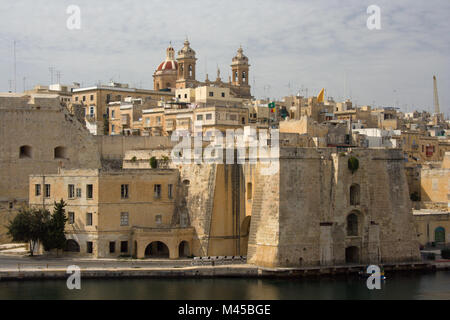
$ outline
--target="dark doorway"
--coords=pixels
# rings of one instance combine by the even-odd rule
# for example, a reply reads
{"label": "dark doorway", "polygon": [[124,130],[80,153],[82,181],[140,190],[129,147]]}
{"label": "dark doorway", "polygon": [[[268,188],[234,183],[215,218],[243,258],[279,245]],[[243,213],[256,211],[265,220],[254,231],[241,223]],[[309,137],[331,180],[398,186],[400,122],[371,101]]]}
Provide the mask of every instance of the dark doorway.
{"label": "dark doorway", "polygon": [[189,248],[189,243],[186,241],[182,241],[179,245],[179,257],[188,257],[190,255]]}
{"label": "dark doorway", "polygon": [[347,247],[345,251],[345,255],[346,263],[359,263],[359,251],[358,247],[352,246],[351,247]]}
{"label": "dark doorway", "polygon": [[169,250],[167,246],[167,245],[162,242],[158,241],[154,241],[147,246],[145,250],[145,257],[150,258],[169,258]]}

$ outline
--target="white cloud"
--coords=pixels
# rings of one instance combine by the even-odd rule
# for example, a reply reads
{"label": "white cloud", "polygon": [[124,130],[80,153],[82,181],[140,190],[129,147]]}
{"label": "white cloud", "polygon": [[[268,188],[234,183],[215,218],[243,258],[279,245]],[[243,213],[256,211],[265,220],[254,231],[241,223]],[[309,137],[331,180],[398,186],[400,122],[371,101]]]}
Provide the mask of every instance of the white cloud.
{"label": "white cloud", "polygon": [[[224,79],[228,78],[230,61],[241,43],[252,65],[250,77],[255,96],[268,94],[277,98],[295,91],[303,85],[311,95],[323,87],[337,99],[344,96],[344,74],[347,75],[347,91],[360,104],[392,105],[396,103],[422,108],[432,108],[432,75],[437,73],[441,107],[448,106],[450,101],[446,91],[450,83],[450,46],[447,38],[450,31],[450,3],[446,0],[435,0],[432,6],[421,0],[373,1],[348,0],[344,1],[270,1],[266,0],[226,1],[193,0],[187,1],[80,1],[23,1],[5,2],[0,22],[0,90],[8,91],[8,80],[12,78],[12,40],[17,40],[18,88],[22,89],[22,78],[26,75],[28,86],[50,82],[49,65],[62,71],[62,81],[67,82],[78,81],[87,85],[100,81],[116,80],[151,88],[154,69],[163,58],[169,41],[179,50],[187,34],[199,59],[197,65],[199,79],[204,79],[205,70],[214,79],[218,64]],[[72,32],[66,28],[66,7],[71,4],[80,5],[82,21],[81,30]],[[370,31],[366,28],[367,8],[371,3],[381,7],[382,31]]]}

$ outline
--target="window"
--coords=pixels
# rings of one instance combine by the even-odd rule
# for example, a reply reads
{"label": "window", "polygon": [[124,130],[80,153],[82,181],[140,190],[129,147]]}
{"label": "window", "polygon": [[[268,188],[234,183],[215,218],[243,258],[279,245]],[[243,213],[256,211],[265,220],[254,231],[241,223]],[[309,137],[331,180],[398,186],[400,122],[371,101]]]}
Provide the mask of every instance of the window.
{"label": "window", "polygon": [[94,99],[94,95],[90,95],[90,101],[93,101]]}
{"label": "window", "polygon": [[111,132],[115,132],[115,126],[113,123],[111,126]]}
{"label": "window", "polygon": [[65,159],[67,155],[66,152],[66,148],[61,146],[57,146],[59,147],[54,148],[54,159]]}
{"label": "window", "polygon": [[222,92],[221,95],[223,97],[225,97],[225,92]]}
{"label": "window", "polygon": [[41,185],[39,184],[35,184],[35,196],[40,196],[41,194]]}
{"label": "window", "polygon": [[92,217],[92,213],[86,213],[86,225],[88,226],[92,226],[93,222],[92,219],[93,221]]}
{"label": "window", "polygon": [[186,93],[184,96],[184,98],[187,98],[188,97]]}
{"label": "window", "polygon": [[82,192],[81,188],[77,188],[76,191],[76,197],[81,198],[82,196]]}
{"label": "window", "polygon": [[26,146],[21,146],[19,152],[19,158],[31,158],[32,156],[32,147],[25,145]]}
{"label": "window", "polygon": [[50,184],[45,184],[45,197],[48,198],[50,197],[51,193],[51,191]]}
{"label": "window", "polygon": [[162,222],[162,215],[156,215],[155,217],[155,221],[157,225],[160,225]]}
{"label": "window", "polygon": [[129,188],[128,184],[122,184],[121,187],[121,198],[124,199],[128,199],[129,195]]}
{"label": "window", "polygon": [[128,212],[122,212],[120,216],[120,225],[123,226],[128,226],[129,224],[129,216]]}
{"label": "window", "polygon": [[121,241],[121,253],[127,253],[128,251],[128,241]]}
{"label": "window", "polygon": [[214,96],[214,92],[210,91],[212,92],[209,92],[209,96],[212,97]]}
{"label": "window", "polygon": [[82,99],[83,102],[86,101],[86,96],[83,96]]}
{"label": "window", "polygon": [[161,124],[161,117],[157,116],[159,117],[156,117],[156,122],[158,125]]}
{"label": "window", "polygon": [[78,95],[76,98],[75,96],[75,100],[77,103],[79,99]]}
{"label": "window", "polygon": [[347,236],[357,236],[358,234],[358,218],[356,214],[352,213],[347,216]]}
{"label": "window", "polygon": [[87,253],[92,254],[93,252],[93,242],[89,241],[87,243]]}
{"label": "window", "polygon": [[110,242],[109,243],[109,252],[111,253],[115,253],[115,243],[116,242],[112,241]]}
{"label": "window", "polygon": [[247,183],[247,200],[251,200],[252,198],[252,183]]}
{"label": "window", "polygon": [[9,209],[13,209],[13,205],[14,206],[13,202],[9,202]]}
{"label": "window", "polygon": [[114,119],[115,117],[115,110],[112,110],[111,113],[111,118]]}
{"label": "window", "polygon": [[71,199],[75,197],[75,186],[73,184],[69,184],[68,187],[68,198]]}
{"label": "window", "polygon": [[197,115],[197,120],[199,121],[203,120],[203,115]]}
{"label": "window", "polygon": [[88,184],[86,187],[86,198],[88,199],[92,199],[93,197],[93,186],[92,184]]}
{"label": "window", "polygon": [[183,227],[187,227],[188,225],[188,215],[186,213],[182,213],[180,216],[180,226]]}
{"label": "window", "polygon": [[75,213],[73,212],[68,212],[68,223],[70,224],[74,224],[75,218]]}
{"label": "window", "polygon": [[211,120],[212,118],[212,114],[208,113],[210,114],[206,114],[206,120]]}
{"label": "window", "polygon": [[350,188],[350,205],[359,205],[360,203],[360,186],[357,184],[353,184]]}
{"label": "window", "polygon": [[154,197],[155,199],[159,199],[161,196],[161,185],[159,184],[155,184],[154,187]]}
{"label": "window", "polygon": [[168,187],[168,198],[171,199],[173,198],[173,184],[169,184]]}

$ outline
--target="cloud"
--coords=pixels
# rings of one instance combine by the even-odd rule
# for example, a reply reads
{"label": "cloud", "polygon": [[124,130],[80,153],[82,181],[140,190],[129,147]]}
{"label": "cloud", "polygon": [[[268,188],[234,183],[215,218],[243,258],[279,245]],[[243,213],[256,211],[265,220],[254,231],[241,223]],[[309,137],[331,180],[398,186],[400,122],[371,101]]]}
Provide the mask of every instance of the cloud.
{"label": "cloud", "polygon": [[[373,1],[348,0],[344,2],[335,0],[310,2],[294,0],[271,1],[267,0],[225,1],[194,0],[186,1],[106,1],[66,0],[57,2],[46,0],[5,2],[0,23],[0,90],[8,90],[8,80],[12,79],[12,41],[17,40],[17,61],[18,89],[22,89],[22,80],[25,76],[27,86],[50,83],[49,65],[62,72],[62,81],[68,83],[76,81],[88,86],[99,81],[106,82],[111,79],[152,88],[152,75],[156,67],[164,58],[166,48],[171,40],[177,51],[187,35],[197,55],[197,75],[202,81],[207,73],[213,78],[219,65],[223,79],[229,78],[231,59],[241,43],[251,63],[250,78],[254,96],[281,97],[290,93],[295,93],[302,87],[315,94],[324,86],[336,100],[351,96],[358,104],[399,105],[404,108],[432,109],[432,75],[437,74],[441,108],[448,108],[450,98],[445,90],[450,84],[450,45],[446,38],[450,31],[450,3],[446,0],[435,0],[432,6],[421,0],[376,1],[381,10],[382,30],[371,31],[366,28],[367,8]],[[68,30],[66,9],[71,3],[81,7],[81,30]]]}

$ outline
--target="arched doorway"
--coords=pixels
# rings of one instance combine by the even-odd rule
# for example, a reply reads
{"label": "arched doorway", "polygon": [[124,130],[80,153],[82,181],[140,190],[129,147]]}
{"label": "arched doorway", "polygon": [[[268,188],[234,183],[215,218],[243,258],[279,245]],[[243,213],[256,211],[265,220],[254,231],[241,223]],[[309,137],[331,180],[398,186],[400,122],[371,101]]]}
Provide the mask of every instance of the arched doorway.
{"label": "arched doorway", "polygon": [[187,241],[181,241],[181,243],[179,245],[179,257],[188,257],[190,255],[190,251],[189,244]]}
{"label": "arched doorway", "polygon": [[145,257],[150,258],[169,258],[169,249],[166,244],[160,241],[154,241],[147,246],[145,250]]}
{"label": "arched doorway", "polygon": [[355,246],[350,246],[352,247],[347,247],[345,250],[345,259],[346,263],[359,263],[359,248]]}
{"label": "arched doorway", "polygon": [[445,229],[442,227],[437,227],[435,230],[435,242],[438,243],[445,243]]}
{"label": "arched doorway", "polygon": [[248,244],[249,234],[250,230],[251,216],[246,216],[243,220],[240,231],[241,232],[240,243],[240,255],[245,256],[247,255]]}
{"label": "arched doorway", "polygon": [[66,245],[64,251],[69,252],[80,252],[80,247],[78,243],[75,240],[69,239],[66,241]]}

